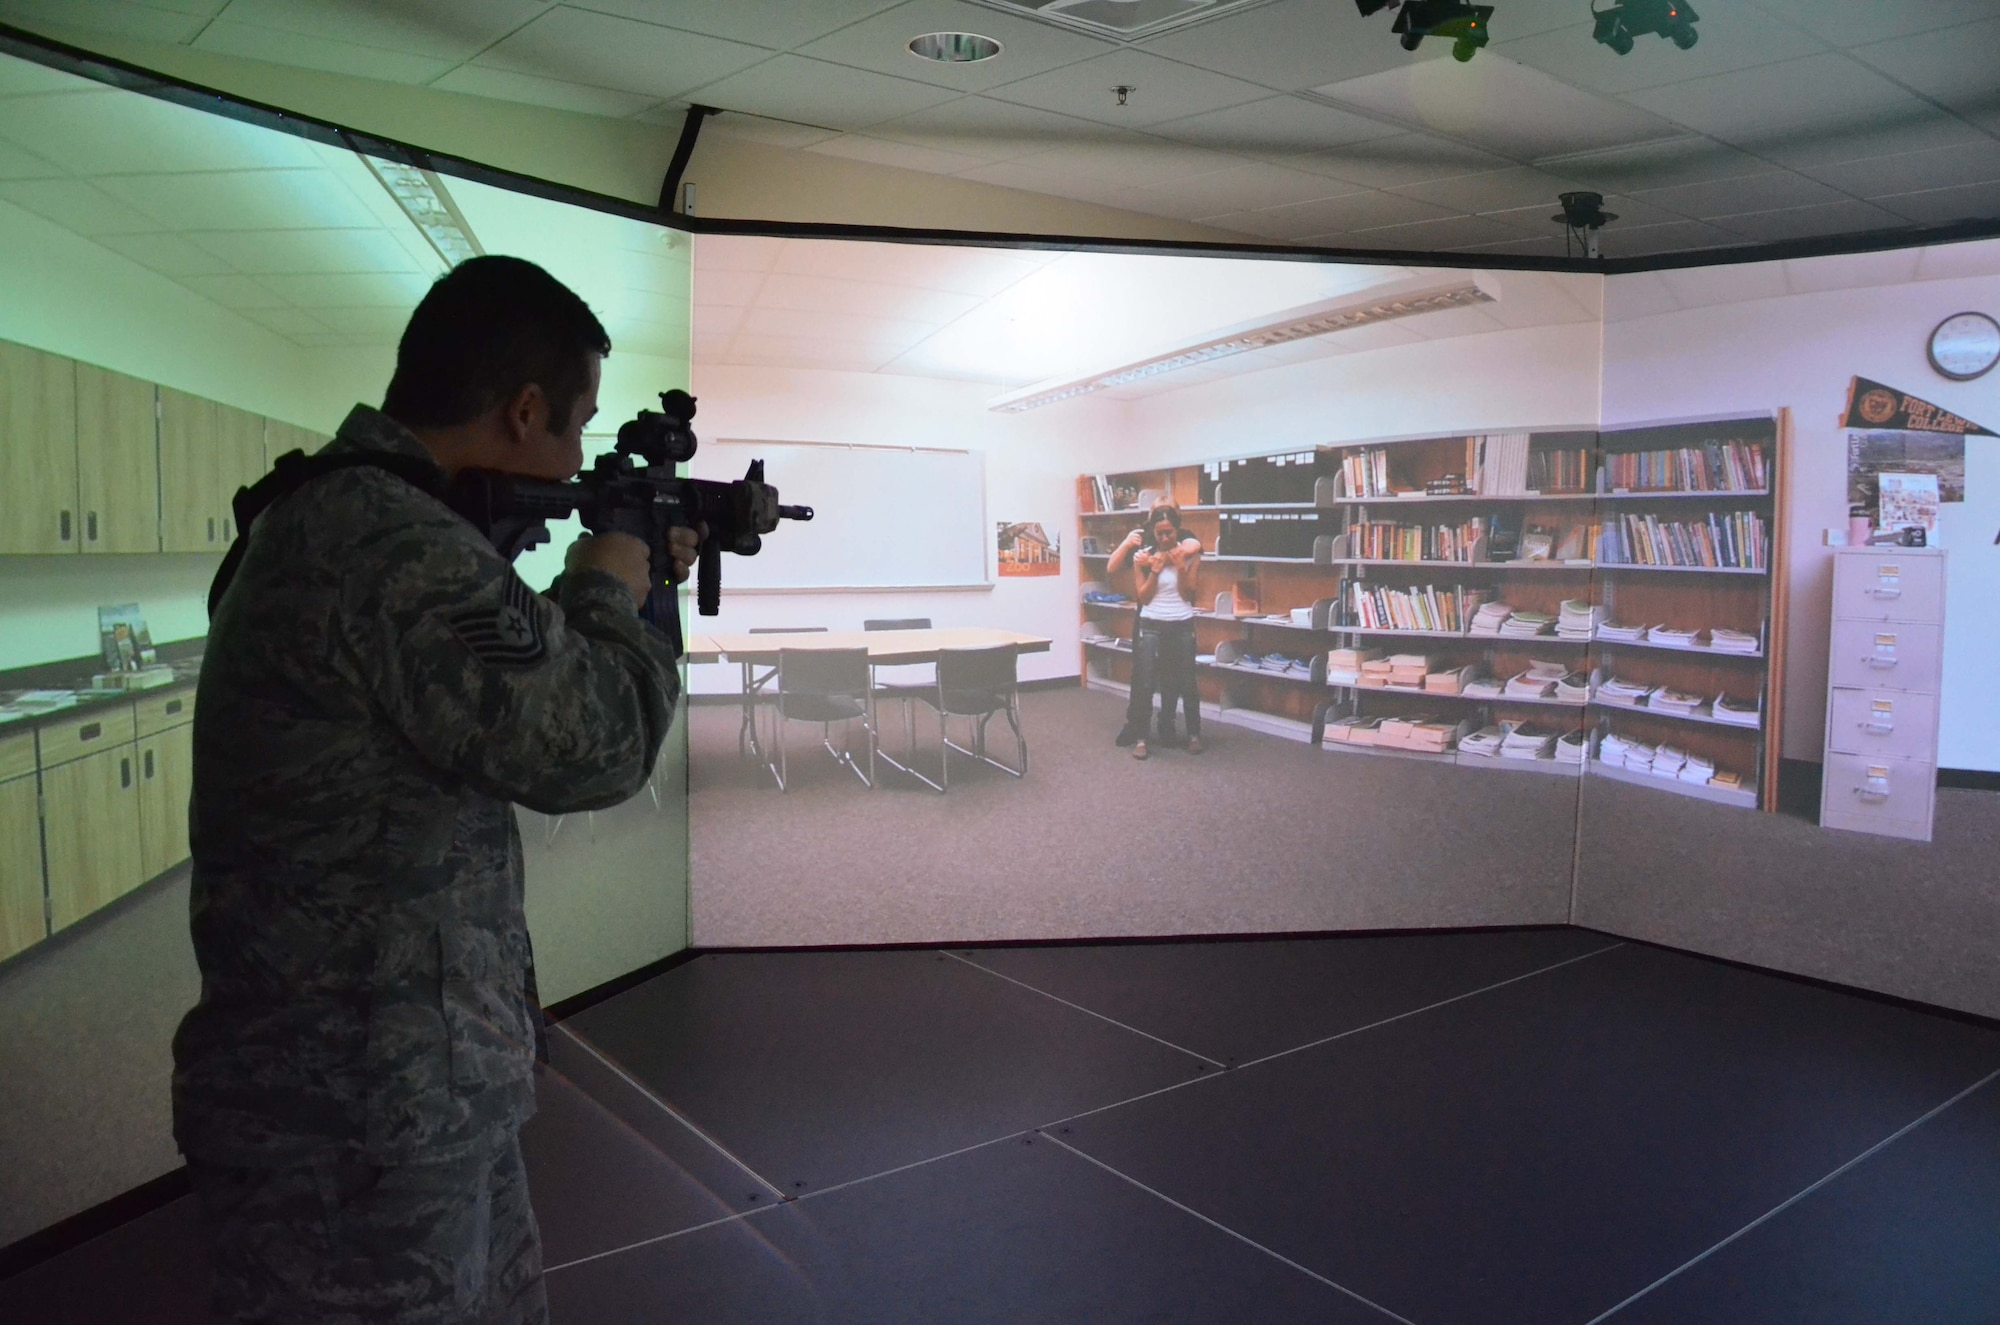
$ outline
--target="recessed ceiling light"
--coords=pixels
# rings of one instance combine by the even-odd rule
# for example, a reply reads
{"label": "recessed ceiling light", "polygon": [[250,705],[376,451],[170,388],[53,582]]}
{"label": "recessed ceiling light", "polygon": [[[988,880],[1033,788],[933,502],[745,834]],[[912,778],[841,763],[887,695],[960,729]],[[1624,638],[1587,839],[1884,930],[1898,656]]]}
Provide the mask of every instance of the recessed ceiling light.
{"label": "recessed ceiling light", "polygon": [[907,49],[913,54],[929,60],[947,63],[970,63],[988,60],[997,57],[1003,49],[1001,43],[994,39],[978,34],[962,32],[938,32],[919,36],[907,42]]}

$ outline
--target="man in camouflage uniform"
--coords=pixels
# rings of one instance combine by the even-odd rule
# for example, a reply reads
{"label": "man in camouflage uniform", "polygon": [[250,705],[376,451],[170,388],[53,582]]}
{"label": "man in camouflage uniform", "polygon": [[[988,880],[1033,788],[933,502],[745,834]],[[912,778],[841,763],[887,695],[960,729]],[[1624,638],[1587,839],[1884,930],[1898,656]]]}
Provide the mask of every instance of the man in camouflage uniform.
{"label": "man in camouflage uniform", "polygon": [[[204,987],[175,1039],[174,1122],[208,1231],[218,1319],[233,1322],[545,1322],[539,1245],[516,1136],[533,1108],[534,1008],[521,853],[510,801],[552,814],[615,805],[646,785],[679,696],[676,662],[666,638],[636,614],[650,581],[644,543],[621,534],[577,541],[553,601],[529,590],[480,532],[432,495],[456,470],[479,467],[559,479],[576,473],[608,338],[582,301],[539,268],[512,258],[475,258],[439,280],[411,318],[383,410],[357,406],[323,454],[380,453],[404,475],[369,463],[328,472],[274,503],[246,533],[242,563],[214,615],[197,703],[191,924]],[[675,580],[694,558],[695,536],[678,532]]]}

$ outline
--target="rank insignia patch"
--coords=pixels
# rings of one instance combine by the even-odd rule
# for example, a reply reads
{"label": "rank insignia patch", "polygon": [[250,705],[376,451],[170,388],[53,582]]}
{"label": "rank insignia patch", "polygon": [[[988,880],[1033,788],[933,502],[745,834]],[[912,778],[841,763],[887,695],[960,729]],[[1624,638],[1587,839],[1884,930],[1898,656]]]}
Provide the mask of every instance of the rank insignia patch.
{"label": "rank insignia patch", "polygon": [[536,664],[548,654],[543,619],[544,606],[540,599],[518,576],[509,575],[504,601],[497,610],[481,609],[458,613],[447,619],[452,630],[477,658],[493,665],[525,667]]}

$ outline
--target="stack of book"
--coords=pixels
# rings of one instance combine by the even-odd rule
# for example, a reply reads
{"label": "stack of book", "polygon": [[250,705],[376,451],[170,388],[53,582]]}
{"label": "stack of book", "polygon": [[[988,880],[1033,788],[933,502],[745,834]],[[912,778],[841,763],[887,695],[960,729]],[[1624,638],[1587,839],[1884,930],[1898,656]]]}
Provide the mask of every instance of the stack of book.
{"label": "stack of book", "polygon": [[1363,665],[1381,657],[1380,650],[1357,648],[1337,648],[1329,651],[1327,658],[1327,682],[1331,685],[1352,685],[1358,683]]}
{"label": "stack of book", "polygon": [[1366,718],[1355,716],[1347,716],[1330,721],[1325,728],[1325,739],[1346,744],[1363,745],[1372,745],[1376,743],[1379,726],[1383,720],[1379,718]]}
{"label": "stack of book", "polygon": [[1590,677],[1581,672],[1569,672],[1556,682],[1554,689],[1554,697],[1559,700],[1574,703],[1585,703],[1590,699],[1591,693]]}
{"label": "stack of book", "polygon": [[1588,745],[1588,734],[1579,729],[1567,732],[1558,738],[1554,750],[1554,758],[1556,762],[1571,765],[1581,765],[1585,762]]}
{"label": "stack of book", "polygon": [[1417,654],[1397,654],[1385,659],[1389,666],[1388,684],[1393,686],[1422,687],[1431,665],[1430,656]]}
{"label": "stack of book", "polygon": [[1756,634],[1720,627],[1712,627],[1709,631],[1709,647],[1720,652],[1739,654],[1756,654],[1760,648],[1760,639]]}
{"label": "stack of book", "polygon": [[1390,684],[1390,677],[1393,665],[1389,659],[1377,657],[1365,661],[1360,668],[1358,684],[1364,687],[1384,687]]}
{"label": "stack of book", "polygon": [[1646,633],[1646,642],[1670,647],[1691,648],[1695,646],[1696,639],[1700,632],[1694,629],[1684,629],[1672,627],[1663,624],[1651,627]]}
{"label": "stack of book", "polygon": [[1629,682],[1611,676],[1602,681],[1597,687],[1596,698],[1598,702],[1629,707],[1642,707],[1658,688],[1641,683]]}
{"label": "stack of book", "polygon": [[1461,694],[1466,685],[1482,675],[1484,671],[1478,663],[1431,672],[1424,677],[1423,686],[1427,691],[1446,694]]}
{"label": "stack of book", "polygon": [[1552,730],[1524,723],[1517,726],[1503,737],[1499,753],[1502,758],[1525,760],[1549,759],[1558,733]]}
{"label": "stack of book", "polygon": [[1605,620],[1599,623],[1596,633],[1598,639],[1609,642],[1621,642],[1634,643],[1644,641],[1648,627],[1624,624]]}
{"label": "stack of book", "polygon": [[1490,601],[1480,605],[1470,619],[1469,634],[1477,636],[1500,636],[1503,627],[1513,614],[1513,609],[1503,602]]}
{"label": "stack of book", "polygon": [[1692,714],[1707,702],[1703,696],[1669,687],[1660,687],[1648,698],[1647,707],[1652,710],[1682,715]]}
{"label": "stack of book", "polygon": [[1517,608],[1500,627],[1498,633],[1501,637],[1516,638],[1530,638],[1553,633],[1558,619],[1546,613]]}
{"label": "stack of book", "polygon": [[1501,753],[1504,742],[1521,724],[1510,721],[1503,721],[1461,737],[1458,743],[1458,750],[1464,754],[1495,758]]}
{"label": "stack of book", "polygon": [[1568,640],[1588,641],[1594,637],[1598,625],[1603,621],[1605,613],[1603,606],[1594,605],[1585,600],[1564,600],[1560,606],[1556,628],[1558,637]]}
{"label": "stack of book", "polygon": [[1719,722],[1753,728],[1760,726],[1760,708],[1756,700],[1740,701],[1722,694],[1716,698],[1711,707],[1711,716]]}

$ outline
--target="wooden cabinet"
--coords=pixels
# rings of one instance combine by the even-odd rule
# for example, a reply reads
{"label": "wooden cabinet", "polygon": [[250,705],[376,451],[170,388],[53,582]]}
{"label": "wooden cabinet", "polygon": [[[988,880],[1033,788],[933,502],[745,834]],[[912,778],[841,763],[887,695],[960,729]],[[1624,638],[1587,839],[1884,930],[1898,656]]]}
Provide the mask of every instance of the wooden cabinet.
{"label": "wooden cabinet", "polygon": [[222,472],[221,407],[214,402],[162,386],[160,390],[159,471],[160,548],[168,552],[221,552],[227,545],[222,536]]}
{"label": "wooden cabinet", "polygon": [[153,879],[189,857],[189,809],[192,787],[193,741],[191,724],[183,724],[144,738],[137,742],[141,879]]}
{"label": "wooden cabinet", "polygon": [[0,341],[0,553],[39,554],[73,552],[80,546],[76,430],[76,366],[72,360]]}
{"label": "wooden cabinet", "polygon": [[51,929],[58,930],[112,902],[142,882],[141,840],[139,812],[140,778],[135,748],[127,744],[42,771],[43,824]]}
{"label": "wooden cabinet", "polygon": [[151,383],[86,364],[75,364],[75,455],[81,512],[81,550],[87,553],[145,553],[159,551],[159,471],[156,438],[156,387]]}
{"label": "wooden cabinet", "polygon": [[254,483],[266,470],[266,420],[261,416],[225,405],[218,407],[218,466],[217,511],[224,545],[235,539],[236,529],[233,502],[238,489]]}
{"label": "wooden cabinet", "polygon": [[0,781],[0,960],[15,954],[47,936],[44,908],[42,859],[37,778],[32,774]]}

